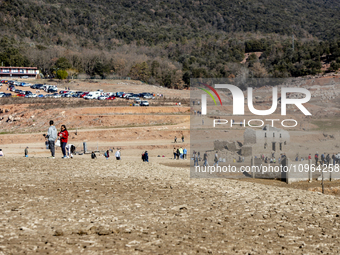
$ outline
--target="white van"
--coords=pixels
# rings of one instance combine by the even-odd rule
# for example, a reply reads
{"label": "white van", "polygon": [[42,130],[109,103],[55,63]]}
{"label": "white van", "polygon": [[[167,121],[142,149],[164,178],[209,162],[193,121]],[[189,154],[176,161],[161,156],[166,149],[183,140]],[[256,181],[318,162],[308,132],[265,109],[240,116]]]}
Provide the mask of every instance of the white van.
{"label": "white van", "polygon": [[86,99],[97,99],[100,95],[101,97],[102,92],[98,91],[93,91],[95,92],[91,92],[87,95],[83,97]]}

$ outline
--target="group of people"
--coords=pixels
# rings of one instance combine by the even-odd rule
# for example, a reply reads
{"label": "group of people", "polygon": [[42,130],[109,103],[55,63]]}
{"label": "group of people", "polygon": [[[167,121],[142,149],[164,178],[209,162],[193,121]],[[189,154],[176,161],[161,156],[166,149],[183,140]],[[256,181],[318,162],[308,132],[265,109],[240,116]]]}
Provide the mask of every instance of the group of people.
{"label": "group of people", "polygon": [[[334,152],[332,156],[330,156],[330,154],[325,152],[320,155],[320,158],[318,152],[316,152],[315,156],[314,154],[315,165],[321,164],[322,165],[326,164],[327,165],[334,164],[332,165],[339,164],[340,164],[340,153],[339,151],[336,155]],[[312,159],[311,153],[310,155],[309,153],[308,159]]]}
{"label": "group of people", "polygon": [[174,159],[185,159],[186,161],[187,157],[187,150],[185,147],[184,150],[181,146],[180,148],[173,148],[173,151]]}
{"label": "group of people", "polygon": [[190,111],[194,113],[194,115],[201,116],[201,111],[200,111],[192,110],[194,111]]}
{"label": "group of people", "polygon": [[[200,152],[193,151],[194,166],[199,166],[199,163],[197,162],[201,161]],[[203,155],[203,166],[209,166],[208,158],[208,154],[206,150],[205,153]],[[213,166],[218,166],[219,161],[218,152],[219,151],[216,151],[214,157],[214,162]]]}
{"label": "group of people", "polygon": [[[271,156],[265,156],[263,153],[260,157],[264,163],[271,163],[275,164],[276,163],[280,164],[282,160],[282,159],[286,157],[285,153],[280,154],[280,155],[277,160],[275,156],[275,155],[274,151]],[[256,156],[255,157],[256,159]]]}
{"label": "group of people", "polygon": [[51,158],[55,158],[55,146],[57,141],[57,145],[60,145],[62,152],[63,156],[62,158],[64,159],[69,158],[73,158],[73,153],[75,149],[74,145],[71,144],[67,145],[68,141],[69,134],[65,125],[61,125],[61,131],[60,129],[59,133],[54,125],[54,121],[52,120],[51,119],[49,123],[50,125],[46,135],[45,133],[44,135],[46,139],[46,143],[51,152]]}
{"label": "group of people", "polygon": [[[121,151],[122,150],[118,149],[115,154],[116,160],[121,160]],[[110,155],[110,150],[106,150],[104,153],[104,157],[107,159],[109,159]],[[92,159],[96,159],[97,157],[94,151],[92,151],[91,156]]]}
{"label": "group of people", "polygon": [[[177,143],[177,136],[175,136],[174,139],[174,143]],[[181,140],[182,138],[182,143],[184,143],[184,135],[182,134]]]}

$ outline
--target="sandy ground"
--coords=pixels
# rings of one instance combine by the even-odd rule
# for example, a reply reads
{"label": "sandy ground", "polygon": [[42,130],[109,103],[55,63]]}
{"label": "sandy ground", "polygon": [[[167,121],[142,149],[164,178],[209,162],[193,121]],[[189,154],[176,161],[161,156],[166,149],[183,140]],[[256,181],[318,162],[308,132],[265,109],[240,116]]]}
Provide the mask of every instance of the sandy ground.
{"label": "sandy ground", "polygon": [[335,254],[340,252],[339,245],[339,198],[318,193],[232,180],[220,179],[189,179],[189,169],[177,167],[167,167],[157,162],[143,163],[138,159],[124,158],[120,161],[101,157],[96,160],[85,158],[76,158],[71,160],[36,158],[2,158],[0,176],[1,203],[0,254],[83,254],[192,254],[196,253],[251,254]]}
{"label": "sandy ground", "polygon": [[[30,254],[34,253],[53,254],[191,254],[195,253],[226,254],[339,254],[340,181],[325,182],[326,195],[321,194],[321,183],[316,181],[295,183],[290,186],[277,180],[231,179],[190,179],[189,160],[173,160],[173,147],[185,147],[190,151],[190,109],[187,105],[178,107],[175,102],[189,98],[189,91],[171,90],[132,81],[96,81],[92,82],[72,81],[67,84],[59,84],[60,88],[68,86],[75,90],[92,90],[163,93],[169,100],[165,102],[157,102],[151,107],[130,107],[122,101],[104,102],[94,102],[63,99],[40,101],[16,99],[0,105],[0,145],[6,156],[0,159],[0,254]],[[336,98],[330,98],[329,115],[324,115],[324,106],[315,97],[310,107],[313,111],[314,121],[324,121],[325,125],[306,119],[299,119],[300,125],[291,132],[291,139],[299,145],[289,152],[292,156],[299,152],[313,153],[316,147],[327,152],[339,151],[338,113]],[[57,148],[56,159],[48,159],[49,151],[45,148],[42,134],[46,133],[49,119],[54,119],[58,130],[61,124],[66,124],[70,132],[69,143],[75,144],[79,152],[85,141],[89,151],[96,150],[99,159],[91,160],[89,154],[77,155],[72,159],[61,159],[61,150]],[[243,142],[243,130],[239,128],[233,130],[225,130],[219,138],[232,139]],[[104,150],[122,148],[122,161],[115,160],[112,153],[107,161],[102,155]],[[213,149],[213,136],[209,141],[209,135],[203,127],[202,134],[209,142],[207,149]],[[149,151],[150,163],[141,162],[141,152]],[[23,158],[25,146],[29,146],[29,158]],[[11,114],[16,121],[6,121]],[[185,135],[185,143],[180,142],[181,135]],[[335,89],[329,97],[339,93]],[[199,126],[200,120],[191,124]],[[179,143],[173,143],[176,135]]]}

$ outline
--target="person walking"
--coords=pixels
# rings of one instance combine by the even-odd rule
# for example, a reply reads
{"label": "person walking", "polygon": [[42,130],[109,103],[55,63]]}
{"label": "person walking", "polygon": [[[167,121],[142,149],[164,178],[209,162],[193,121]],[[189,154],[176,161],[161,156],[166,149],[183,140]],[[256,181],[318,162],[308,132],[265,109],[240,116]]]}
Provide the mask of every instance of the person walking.
{"label": "person walking", "polygon": [[149,162],[148,159],[148,153],[149,152],[145,151],[144,156],[144,162]]}
{"label": "person walking", "polygon": [[108,159],[109,159],[109,150],[107,150],[104,154],[105,158]]}
{"label": "person walking", "polygon": [[28,157],[28,147],[26,147],[24,151],[25,155],[25,157]]}
{"label": "person walking", "polygon": [[339,164],[340,160],[340,152],[338,152],[338,154],[336,156],[336,164]]}
{"label": "person walking", "polygon": [[209,166],[208,161],[208,156],[206,151],[203,156],[204,163],[203,166]]}
{"label": "person walking", "polygon": [[325,156],[326,158],[325,153],[322,153],[321,156],[321,165],[324,165],[325,163]]}
{"label": "person walking", "polygon": [[182,133],[182,143],[184,143],[184,135]]}
{"label": "person walking", "polygon": [[67,129],[65,125],[61,125],[61,130],[58,134],[58,135],[60,138],[61,145],[61,149],[63,154],[63,157],[61,158],[65,159],[67,158],[66,153],[66,146],[68,141],[68,137],[69,135]]}
{"label": "person walking", "polygon": [[317,167],[318,163],[318,158],[319,156],[317,151],[314,157],[315,159],[315,164]]}
{"label": "person walking", "polygon": [[180,154],[180,159],[184,159],[183,156],[183,148],[181,146],[179,150]]}
{"label": "person walking", "polygon": [[174,143],[177,143],[177,137],[175,135],[174,139]]}
{"label": "person walking", "polygon": [[54,125],[54,121],[52,120],[51,119],[49,123],[50,125],[49,129],[48,127],[47,136],[45,133],[44,135],[48,142],[48,144],[51,154],[51,158],[55,159],[55,141],[57,138],[57,130],[55,126]]}
{"label": "person walking", "polygon": [[183,150],[183,156],[186,161],[187,158],[187,150],[185,147]]}
{"label": "person walking", "polygon": [[329,166],[331,162],[331,159],[329,154],[327,154],[326,158],[326,162],[327,166]]}
{"label": "person walking", "polygon": [[121,154],[120,149],[118,149],[115,154],[116,160],[120,160],[121,158]]}
{"label": "person walking", "polygon": [[177,151],[175,147],[173,150],[174,160],[175,160],[177,155]]}
{"label": "person walking", "polygon": [[193,157],[194,155],[194,166],[198,166],[198,155],[195,151]]}
{"label": "person walking", "polygon": [[5,155],[4,154],[1,148],[0,151],[0,155],[1,157]]}
{"label": "person walking", "polygon": [[218,156],[218,151],[216,151],[214,159],[214,165],[213,166],[215,166],[215,165],[218,166],[218,161],[219,163]]}

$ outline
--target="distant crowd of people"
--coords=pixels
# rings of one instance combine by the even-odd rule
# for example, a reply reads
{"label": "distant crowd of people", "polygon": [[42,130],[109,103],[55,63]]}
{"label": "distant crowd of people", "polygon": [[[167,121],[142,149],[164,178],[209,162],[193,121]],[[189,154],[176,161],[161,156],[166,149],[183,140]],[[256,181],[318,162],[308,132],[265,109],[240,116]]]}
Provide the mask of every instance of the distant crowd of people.
{"label": "distant crowd of people", "polygon": [[186,161],[187,157],[187,149],[185,148],[183,149],[182,147],[176,148],[174,146],[173,151],[174,159],[185,159]]}
{"label": "distant crowd of people", "polygon": [[[316,152],[314,156],[315,164],[316,165],[320,164],[322,165],[326,164],[327,165],[334,164],[332,165],[339,164],[340,164],[340,152],[336,153],[338,154],[333,153],[331,157],[330,154],[325,152],[320,155],[320,158],[318,152]],[[311,153],[310,155],[309,153],[308,159],[312,159]]]}
{"label": "distant crowd of people", "polygon": [[[209,166],[208,158],[208,154],[206,150],[204,154],[203,153],[203,158],[201,158],[200,152],[193,151],[194,166],[199,166],[199,164],[198,162],[203,160],[203,162],[202,166]],[[218,166],[219,161],[218,152],[217,150],[214,156],[214,162],[213,166]]]}

